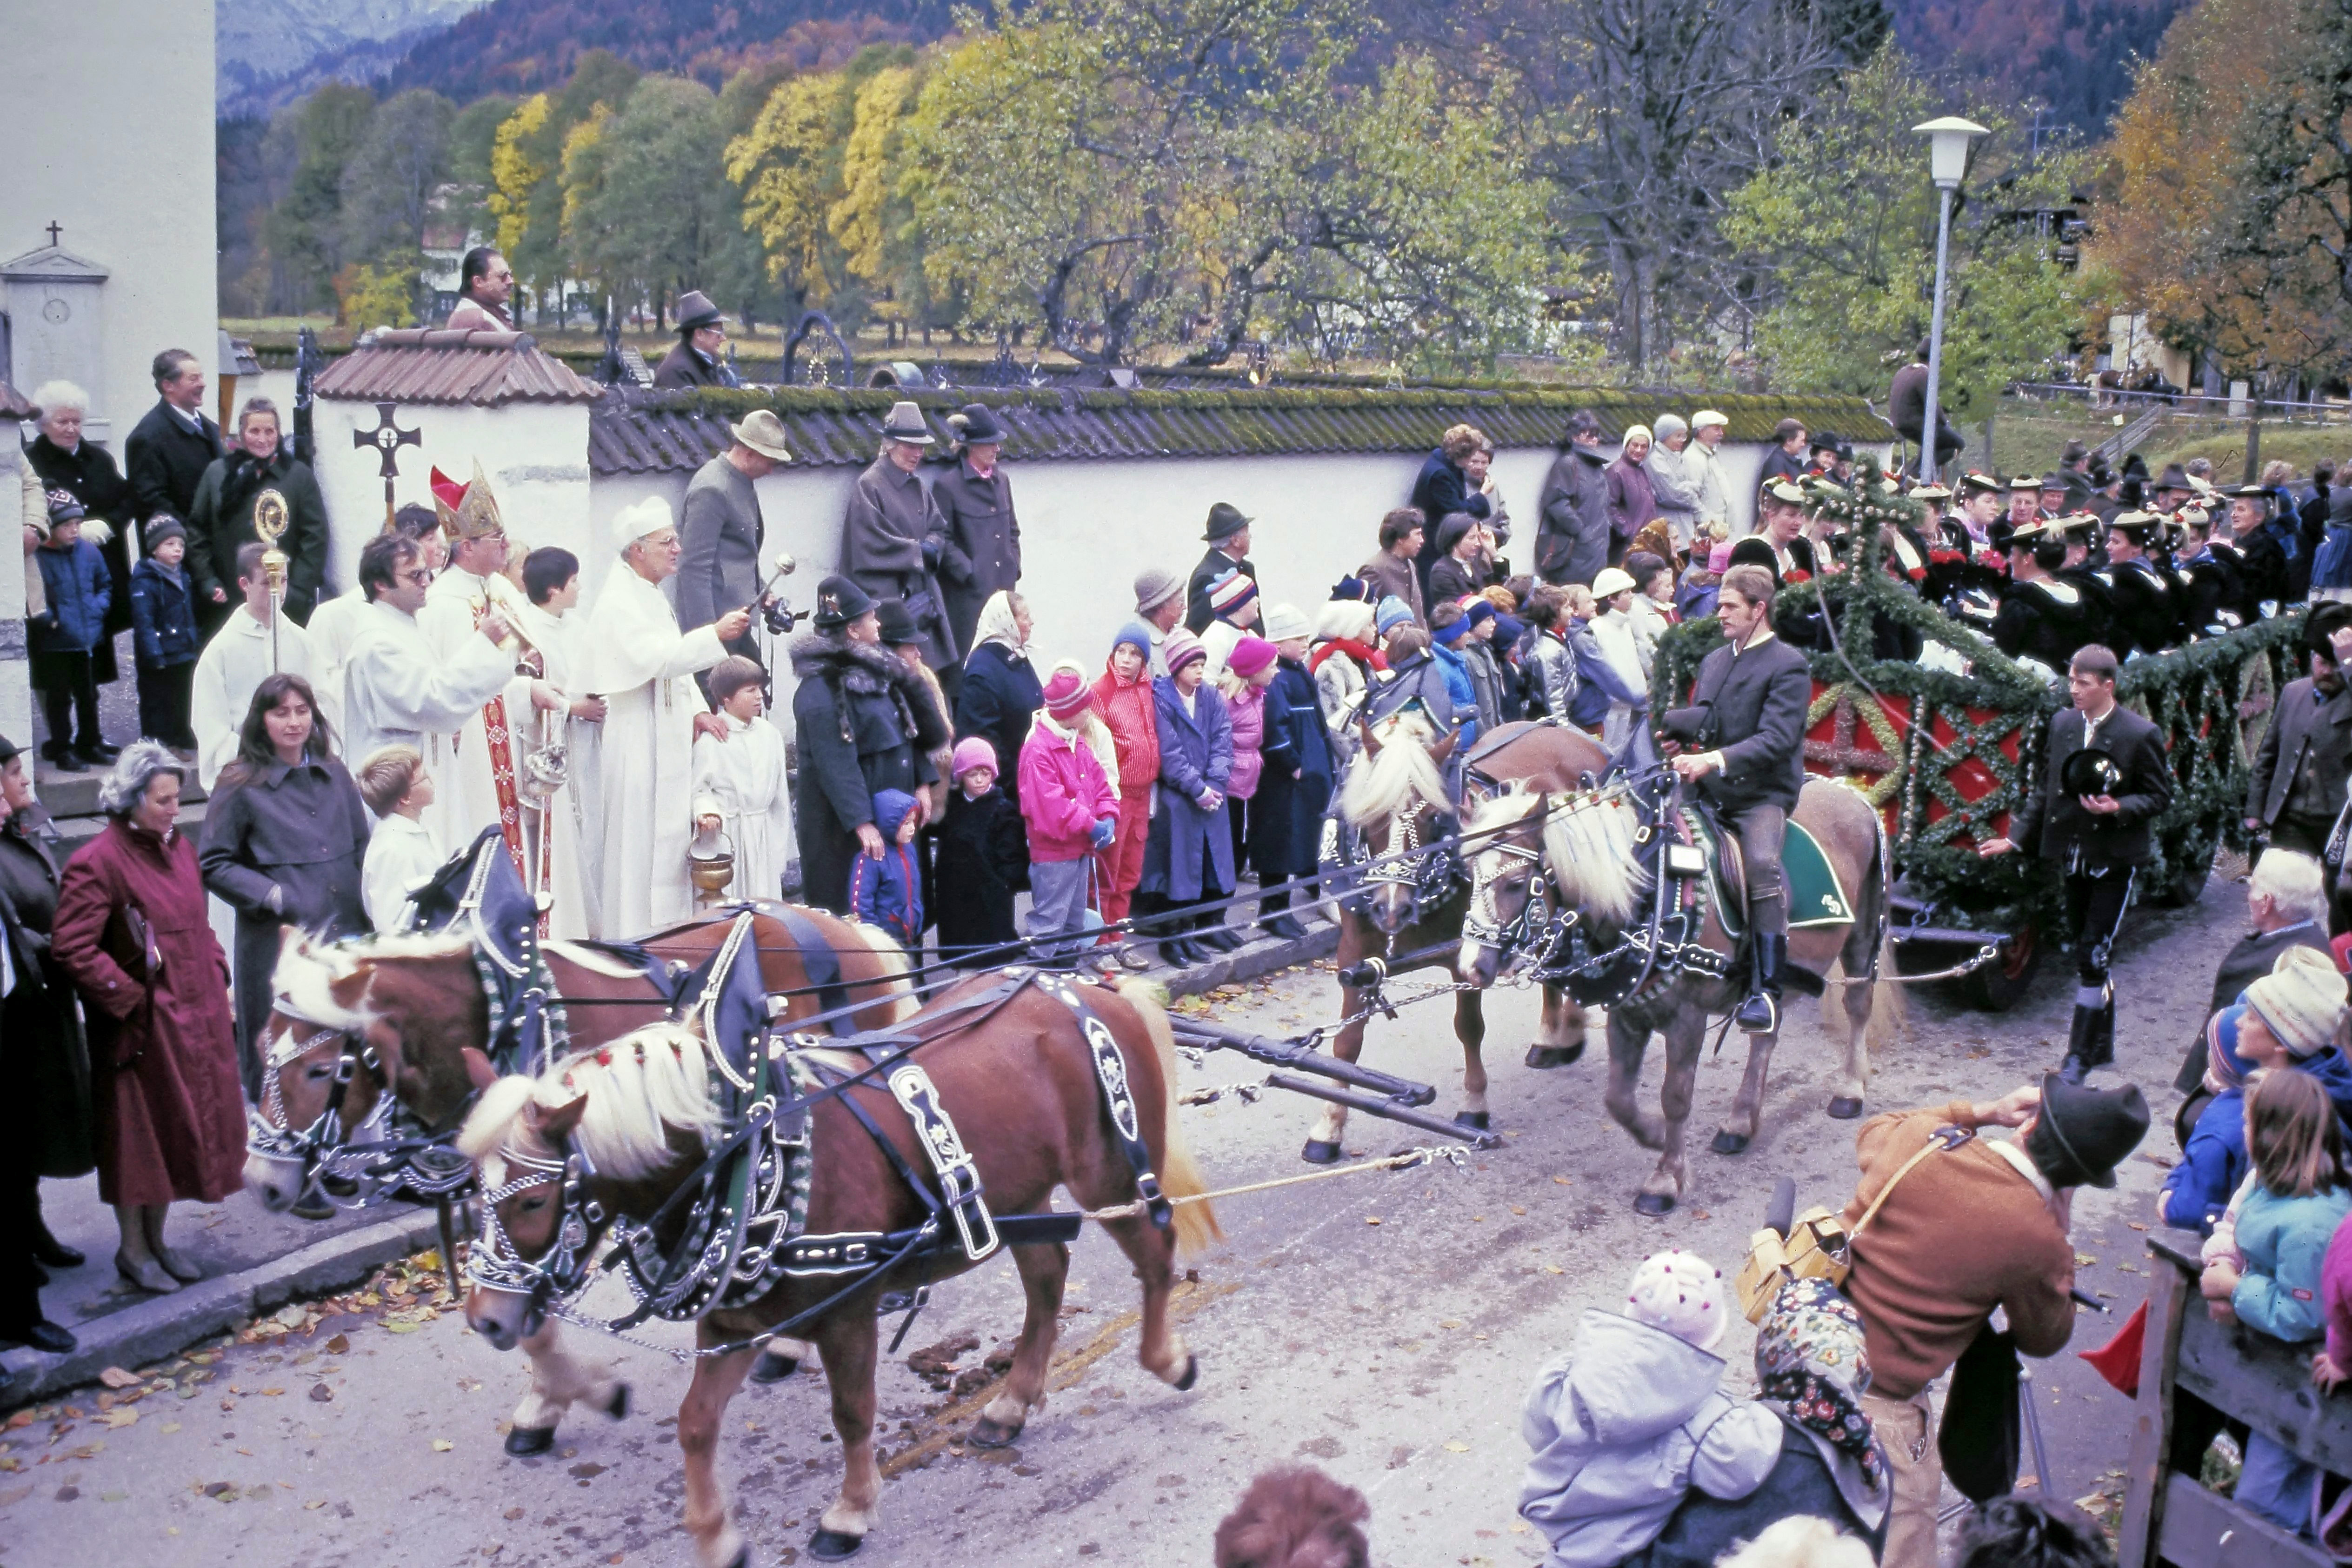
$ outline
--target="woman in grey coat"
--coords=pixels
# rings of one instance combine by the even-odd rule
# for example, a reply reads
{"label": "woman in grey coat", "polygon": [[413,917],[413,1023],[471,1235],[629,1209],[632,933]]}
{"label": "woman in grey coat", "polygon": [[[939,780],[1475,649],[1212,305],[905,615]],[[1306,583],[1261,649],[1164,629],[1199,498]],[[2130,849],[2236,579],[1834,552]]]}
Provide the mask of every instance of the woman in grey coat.
{"label": "woman in grey coat", "polygon": [[284,930],[291,926],[327,939],[370,931],[362,899],[362,870],[372,822],[353,779],[333,754],[332,735],[306,679],[280,673],[264,679],[257,689],[242,730],[236,759],[223,772],[206,812],[198,861],[206,888],[234,908],[237,921],[234,959],[239,1068],[247,1099],[257,1102],[261,1079],[257,1037],[272,1009],[272,983]]}
{"label": "woman in grey coat", "polygon": [[[1234,766],[1232,723],[1224,700],[1215,687],[1202,679],[1208,657],[1198,638],[1181,630],[1170,633],[1163,650],[1171,673],[1153,682],[1161,763],[1140,889],[1171,914],[1160,929],[1162,958],[1175,966],[1186,966],[1211,953],[1240,946],[1238,938],[1227,935],[1223,912],[1187,913],[1187,906],[1223,900],[1233,892],[1235,880],[1232,836],[1226,818],[1225,793]],[[1196,929],[1209,933],[1197,939],[1185,936]]]}

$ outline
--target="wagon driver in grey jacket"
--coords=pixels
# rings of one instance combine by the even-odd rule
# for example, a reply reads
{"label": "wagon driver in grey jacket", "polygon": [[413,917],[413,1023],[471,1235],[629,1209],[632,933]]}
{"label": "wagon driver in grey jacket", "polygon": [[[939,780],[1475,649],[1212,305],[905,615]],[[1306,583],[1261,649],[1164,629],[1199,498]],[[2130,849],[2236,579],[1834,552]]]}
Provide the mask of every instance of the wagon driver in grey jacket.
{"label": "wagon driver in grey jacket", "polygon": [[1737,835],[1743,854],[1754,966],[1750,991],[1734,1018],[1742,1030],[1755,1035],[1778,1030],[1789,921],[1780,862],[1788,814],[1795,809],[1803,782],[1802,737],[1811,693],[1810,668],[1804,655],[1774,637],[1769,613],[1776,584],[1771,574],[1761,566],[1742,563],[1726,571],[1717,611],[1728,644],[1707,655],[1694,683],[1691,705],[1664,715],[1665,751],[1676,773],[1698,791]]}

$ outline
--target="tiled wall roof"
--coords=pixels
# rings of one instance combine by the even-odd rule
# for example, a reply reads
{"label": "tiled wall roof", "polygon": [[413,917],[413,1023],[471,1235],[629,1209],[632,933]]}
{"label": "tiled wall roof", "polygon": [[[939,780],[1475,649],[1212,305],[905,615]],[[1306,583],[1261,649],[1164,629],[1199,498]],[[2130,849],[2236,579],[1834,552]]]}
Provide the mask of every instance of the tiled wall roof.
{"label": "tiled wall roof", "polygon": [[[1728,440],[1765,443],[1783,416],[1864,442],[1892,441],[1893,430],[1862,398],[1528,387],[1509,390],[1302,388],[1186,392],[1045,389],[912,395],[942,443],[949,434],[943,416],[969,402],[986,402],[1007,428],[1006,458],[1024,461],[1426,451],[1453,423],[1474,424],[1502,447],[1552,447],[1571,410],[1591,408],[1612,439],[1628,425],[1649,422],[1659,412],[1712,408],[1727,415]],[[877,451],[883,420],[902,392],[807,388],[678,391],[614,390],[591,413],[590,462],[598,474],[690,470],[727,447],[727,423],[756,408],[772,408],[782,419],[795,465],[863,467]]]}
{"label": "tiled wall roof", "polygon": [[317,379],[315,395],[330,399],[497,407],[512,402],[590,403],[603,395],[603,389],[580,376],[562,362],[539,350],[528,333],[408,329],[381,331],[370,342],[334,361]]}

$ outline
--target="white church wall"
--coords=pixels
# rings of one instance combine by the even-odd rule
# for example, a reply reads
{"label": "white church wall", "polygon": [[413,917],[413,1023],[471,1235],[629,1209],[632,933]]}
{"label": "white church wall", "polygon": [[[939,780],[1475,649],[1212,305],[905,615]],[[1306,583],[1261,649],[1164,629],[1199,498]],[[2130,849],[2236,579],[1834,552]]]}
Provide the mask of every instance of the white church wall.
{"label": "white church wall", "polygon": [[[214,88],[214,6],[200,0],[81,0],[69,16],[10,28],[8,112],[21,132],[0,167],[0,258],[17,257],[49,245],[48,224],[59,225],[58,246],[109,270],[100,290],[100,329],[90,364],[73,375],[93,396],[93,435],[120,456],[131,427],[155,398],[148,367],[158,350],[179,346],[194,353],[210,374],[217,369]],[[12,369],[9,379],[29,395],[33,383]],[[123,45],[137,39],[136,62],[126,59]]]}
{"label": "white church wall", "polygon": [[0,549],[0,734],[26,749],[33,744],[33,710],[26,624],[26,559],[14,519],[21,507],[24,459],[16,422],[0,420],[0,521],[6,521],[7,546]]}

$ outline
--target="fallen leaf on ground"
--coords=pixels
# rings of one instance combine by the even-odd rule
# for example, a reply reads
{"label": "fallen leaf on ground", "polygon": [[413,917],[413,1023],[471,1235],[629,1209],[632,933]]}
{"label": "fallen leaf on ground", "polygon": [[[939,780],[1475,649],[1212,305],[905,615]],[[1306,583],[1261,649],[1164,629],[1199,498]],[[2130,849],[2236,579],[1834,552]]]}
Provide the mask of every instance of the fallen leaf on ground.
{"label": "fallen leaf on ground", "polygon": [[323,1348],[326,1353],[338,1355],[346,1354],[351,1347],[347,1335],[339,1332],[328,1341]]}
{"label": "fallen leaf on ground", "polygon": [[1552,1179],[1554,1183],[1564,1186],[1573,1184],[1571,1178],[1562,1175],[1555,1175]]}
{"label": "fallen leaf on ground", "polygon": [[136,1374],[118,1366],[109,1365],[99,1373],[99,1381],[109,1389],[121,1390],[139,1385],[143,1380]]}
{"label": "fallen leaf on ground", "polygon": [[122,1428],[137,1423],[140,1418],[140,1412],[133,1406],[125,1406],[110,1412],[101,1418],[104,1425],[110,1428]]}
{"label": "fallen leaf on ground", "polygon": [[1382,1222],[1379,1216],[1366,1216],[1365,1223],[1370,1226],[1380,1226]]}
{"label": "fallen leaf on ground", "polygon": [[443,1438],[432,1439],[431,1446],[434,1452],[446,1452],[451,1450],[454,1447],[453,1441]]}
{"label": "fallen leaf on ground", "polygon": [[322,1403],[330,1402],[335,1397],[332,1389],[326,1384],[322,1382],[312,1385],[308,1396],[311,1401]]}
{"label": "fallen leaf on ground", "polygon": [[1471,1452],[1468,1444],[1458,1441],[1449,1441],[1443,1445],[1444,1450],[1453,1453],[1460,1454]]}
{"label": "fallen leaf on ground", "polygon": [[323,1508],[326,1504],[327,1499],[318,1499],[306,1501],[303,1506],[306,1510],[314,1510]]}

